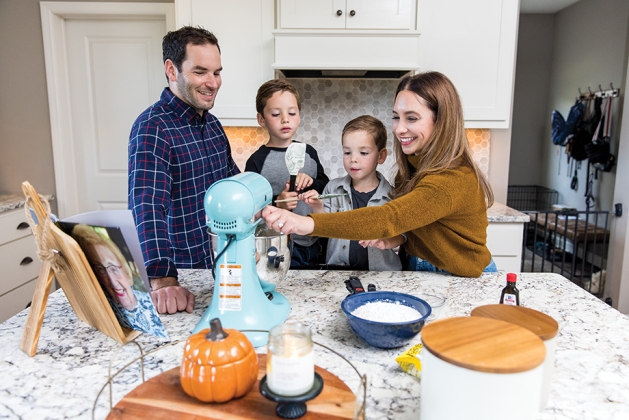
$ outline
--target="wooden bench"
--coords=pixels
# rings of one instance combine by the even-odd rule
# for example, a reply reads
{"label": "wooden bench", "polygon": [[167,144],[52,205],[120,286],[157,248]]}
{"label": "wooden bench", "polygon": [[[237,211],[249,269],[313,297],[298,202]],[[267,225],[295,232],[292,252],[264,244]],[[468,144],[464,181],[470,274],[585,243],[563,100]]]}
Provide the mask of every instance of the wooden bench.
{"label": "wooden bench", "polygon": [[534,213],[530,215],[531,221],[535,221],[540,226],[547,230],[572,241],[575,243],[608,243],[610,232],[602,227],[597,225],[593,222],[589,222],[585,220],[579,219],[575,216],[563,215],[558,215],[555,213]]}

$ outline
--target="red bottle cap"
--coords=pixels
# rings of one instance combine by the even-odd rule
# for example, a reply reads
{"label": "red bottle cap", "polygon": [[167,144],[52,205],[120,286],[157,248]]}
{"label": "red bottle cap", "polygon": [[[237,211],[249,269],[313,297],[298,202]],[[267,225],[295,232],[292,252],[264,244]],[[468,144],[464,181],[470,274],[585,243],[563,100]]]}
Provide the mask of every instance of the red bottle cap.
{"label": "red bottle cap", "polygon": [[506,277],[507,277],[507,282],[511,282],[515,283],[517,279],[517,277],[515,273],[508,273]]}

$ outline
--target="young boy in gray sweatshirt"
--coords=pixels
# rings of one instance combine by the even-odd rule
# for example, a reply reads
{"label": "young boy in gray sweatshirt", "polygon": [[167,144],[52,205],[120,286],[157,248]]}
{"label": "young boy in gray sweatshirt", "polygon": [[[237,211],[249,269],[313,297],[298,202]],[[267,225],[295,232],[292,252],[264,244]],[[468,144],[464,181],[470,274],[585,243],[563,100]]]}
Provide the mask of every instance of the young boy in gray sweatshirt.
{"label": "young boy in gray sweatshirt", "polygon": [[[347,175],[331,180],[324,189],[323,194],[342,194],[341,196],[320,200],[315,197],[319,194],[311,190],[299,196],[312,207],[313,213],[327,213],[345,211],[370,206],[378,206],[390,201],[389,195],[392,187],[382,174],[377,171],[377,165],[385,162],[387,155],[386,145],[387,139],[386,129],[380,120],[372,116],[364,115],[352,120],[346,124],[342,132],[343,162]],[[353,270],[394,271],[403,270],[398,255],[391,249],[378,249],[378,241],[354,241],[329,238],[326,259],[328,265],[341,265]],[[405,240],[402,235],[395,238],[401,245]]]}
{"label": "young boy in gray sweatshirt", "polygon": [[[301,104],[298,92],[290,83],[282,79],[273,79],[260,86],[256,98],[257,119],[260,126],[268,130],[269,138],[267,144],[262,146],[247,160],[245,170],[259,173],[270,182],[273,192],[273,205],[289,210],[301,215],[308,215],[312,210],[307,204],[297,198],[298,194],[312,189],[318,196],[329,180],[319,160],[316,150],[310,145],[306,145],[306,153],[303,167],[297,175],[294,192],[289,190],[290,175],[285,160],[285,156],[288,146],[294,142],[293,138],[299,125]],[[322,246],[317,237],[310,236],[292,235],[291,269],[316,265],[322,252]]]}

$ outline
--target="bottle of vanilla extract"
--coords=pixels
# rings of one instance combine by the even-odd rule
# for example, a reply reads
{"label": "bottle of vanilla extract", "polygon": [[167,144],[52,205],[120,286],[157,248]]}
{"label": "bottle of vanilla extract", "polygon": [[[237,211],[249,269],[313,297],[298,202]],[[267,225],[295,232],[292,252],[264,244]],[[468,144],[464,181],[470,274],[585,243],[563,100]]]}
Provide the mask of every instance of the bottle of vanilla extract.
{"label": "bottle of vanilla extract", "polygon": [[516,282],[517,278],[516,274],[512,273],[507,273],[507,285],[503,288],[500,300],[500,304],[504,304],[509,305],[518,306],[520,305],[519,298],[519,292],[516,286]]}

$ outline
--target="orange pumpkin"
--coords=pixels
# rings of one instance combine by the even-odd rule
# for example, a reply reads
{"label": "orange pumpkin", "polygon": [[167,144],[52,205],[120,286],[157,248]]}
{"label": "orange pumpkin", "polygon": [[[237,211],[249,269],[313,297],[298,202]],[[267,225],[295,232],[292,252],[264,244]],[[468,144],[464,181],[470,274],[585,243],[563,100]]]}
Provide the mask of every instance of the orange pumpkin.
{"label": "orange pumpkin", "polygon": [[242,396],[248,393],[257,380],[259,367],[257,355],[251,343],[243,333],[232,329],[223,330],[219,319],[215,318],[210,321],[210,329],[205,329],[189,337],[186,343],[180,371],[181,386],[187,394],[199,400],[206,402],[225,402]]}

